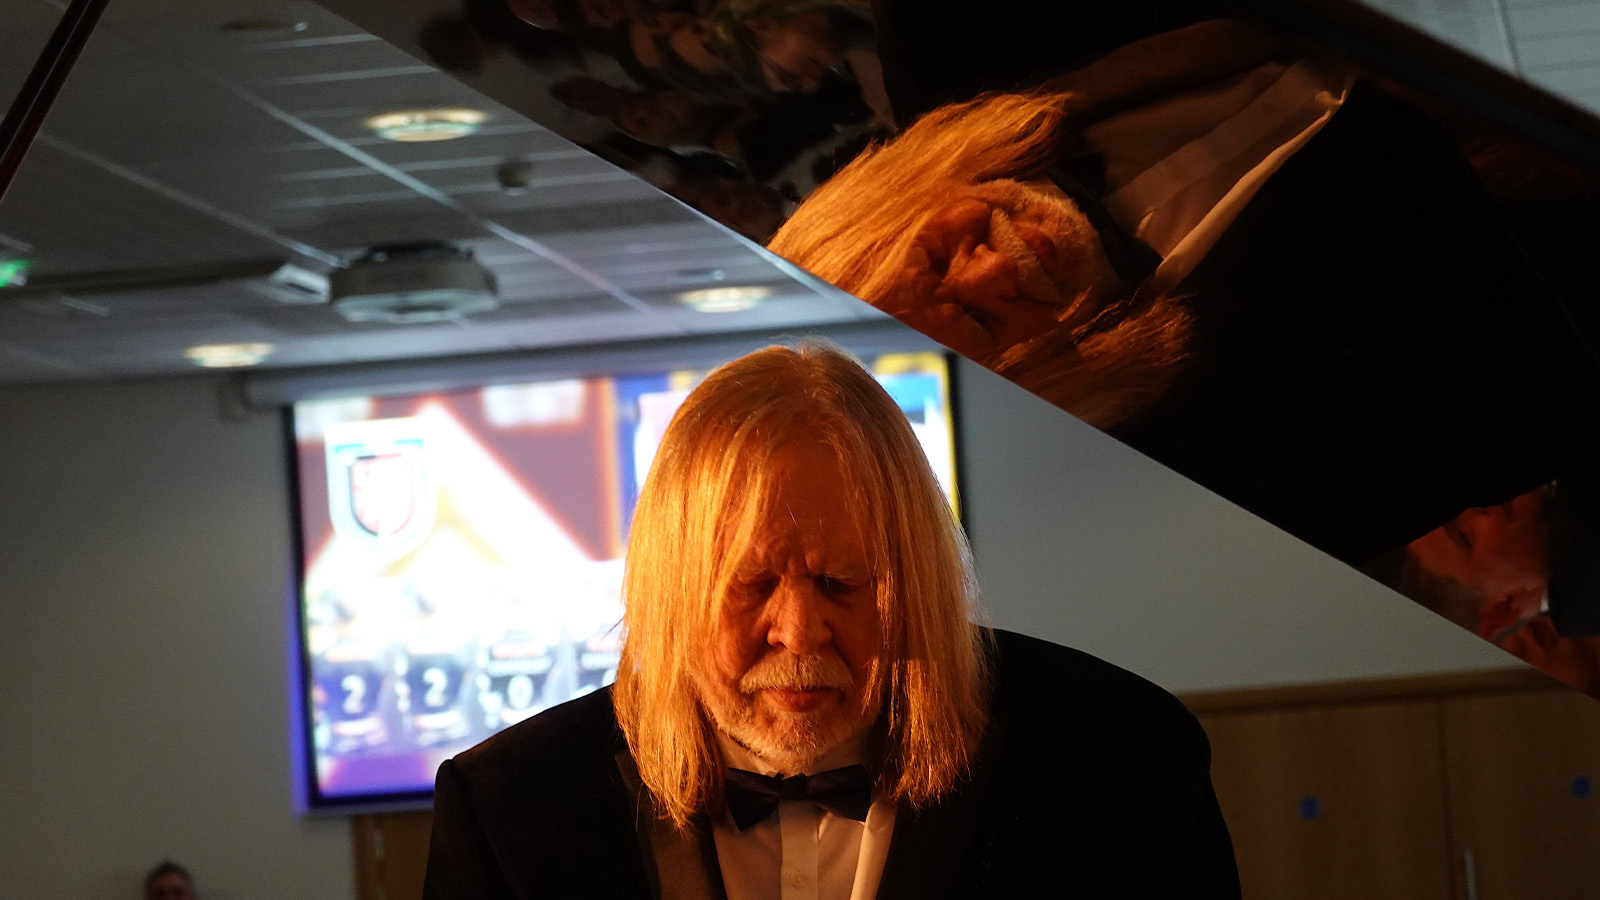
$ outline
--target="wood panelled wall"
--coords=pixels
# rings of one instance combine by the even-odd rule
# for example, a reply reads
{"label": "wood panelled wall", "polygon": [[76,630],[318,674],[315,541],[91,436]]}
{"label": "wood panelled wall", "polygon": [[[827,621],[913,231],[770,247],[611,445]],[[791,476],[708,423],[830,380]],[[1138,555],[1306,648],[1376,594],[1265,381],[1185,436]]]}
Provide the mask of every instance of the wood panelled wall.
{"label": "wood panelled wall", "polygon": [[1360,898],[1364,900],[1575,900],[1600,896],[1600,804],[1592,785],[1600,776],[1600,704],[1530,669],[1186,697],[1213,742],[1213,779],[1234,840],[1246,898]]}
{"label": "wood panelled wall", "polygon": [[[1204,724],[1213,744],[1213,779],[1233,836],[1247,900],[1593,900],[1600,892],[1600,704],[1530,669],[1193,695],[1183,698]],[[359,900],[420,900],[430,818],[426,811],[356,816],[353,831]]]}

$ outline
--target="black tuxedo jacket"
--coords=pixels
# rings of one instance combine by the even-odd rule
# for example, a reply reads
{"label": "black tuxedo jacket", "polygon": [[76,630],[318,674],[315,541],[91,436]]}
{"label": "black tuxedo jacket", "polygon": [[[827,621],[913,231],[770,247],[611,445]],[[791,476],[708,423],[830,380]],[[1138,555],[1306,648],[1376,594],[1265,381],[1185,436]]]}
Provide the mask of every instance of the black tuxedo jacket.
{"label": "black tuxedo jacket", "polygon": [[1163,406],[1118,434],[1131,445],[1347,563],[1358,564],[1419,537],[1470,507],[1496,505],[1589,463],[1600,441],[1600,368],[1570,324],[1567,305],[1592,301],[1561,296],[1520,245],[1446,133],[1417,109],[1360,83],[1323,131],[1276,172],[1185,282],[1203,334],[1197,366]]}
{"label": "black tuxedo jacket", "polygon": [[[948,797],[924,811],[900,810],[877,896],[908,899],[1064,896],[1088,898],[1238,898],[1239,888],[1231,844],[1210,783],[1208,743],[1196,720],[1171,695],[1132,674],[1077,651],[1007,632],[994,632],[995,685],[989,725],[975,770]],[[431,900],[525,900],[531,898],[721,897],[721,882],[710,832],[673,838],[646,812],[614,717],[608,689],[549,710],[444,763],[439,771],[425,896]]]}

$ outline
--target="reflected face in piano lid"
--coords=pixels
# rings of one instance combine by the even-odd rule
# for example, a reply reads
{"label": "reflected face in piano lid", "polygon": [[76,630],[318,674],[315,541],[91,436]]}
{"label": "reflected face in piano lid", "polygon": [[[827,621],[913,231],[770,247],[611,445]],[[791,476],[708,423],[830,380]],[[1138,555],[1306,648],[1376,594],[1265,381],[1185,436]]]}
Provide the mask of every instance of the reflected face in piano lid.
{"label": "reflected face in piano lid", "polygon": [[991,360],[1014,346],[1055,327],[1072,309],[1116,291],[1122,284],[1107,261],[1096,231],[1078,207],[1047,180],[1020,181],[1003,179],[974,184],[958,192],[917,234],[914,251],[899,286],[880,306],[956,350],[981,361]]}
{"label": "reflected face in piano lid", "polygon": [[1483,599],[1476,630],[1488,637],[1538,612],[1548,574],[1548,524],[1544,491],[1532,491],[1500,505],[1467,509],[1449,523],[1410,543],[1408,550],[1417,563],[1431,573],[1454,580]]}

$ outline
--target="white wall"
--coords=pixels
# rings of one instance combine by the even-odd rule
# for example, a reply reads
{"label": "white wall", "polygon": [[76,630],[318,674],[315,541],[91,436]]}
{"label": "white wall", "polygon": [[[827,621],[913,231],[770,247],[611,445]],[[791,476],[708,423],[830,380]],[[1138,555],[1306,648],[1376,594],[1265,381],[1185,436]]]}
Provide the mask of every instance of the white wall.
{"label": "white wall", "polygon": [[168,854],[192,867],[204,900],[347,898],[354,894],[347,821],[303,820],[293,816],[286,731],[285,593],[291,559],[285,457],[278,418],[261,414],[239,424],[219,420],[214,382],[190,380],[122,386],[0,391],[0,699],[0,898],[122,900],[137,897],[143,871]]}
{"label": "white wall", "polygon": [[[353,892],[348,824],[342,819],[305,820],[293,816],[287,751],[286,598],[291,573],[289,503],[280,421],[265,413],[227,422],[217,412],[215,381],[194,379],[108,386],[0,390],[0,760],[0,898],[127,900],[144,869],[168,854],[194,867],[205,900],[348,898]],[[968,514],[994,623],[1083,647],[1180,691],[1508,665],[1514,661],[973,366],[961,369]]]}
{"label": "white wall", "polygon": [[993,624],[1078,647],[1144,675],[1176,693],[1521,665],[1520,661],[1433,614],[975,365],[958,370],[965,457],[965,516]]}

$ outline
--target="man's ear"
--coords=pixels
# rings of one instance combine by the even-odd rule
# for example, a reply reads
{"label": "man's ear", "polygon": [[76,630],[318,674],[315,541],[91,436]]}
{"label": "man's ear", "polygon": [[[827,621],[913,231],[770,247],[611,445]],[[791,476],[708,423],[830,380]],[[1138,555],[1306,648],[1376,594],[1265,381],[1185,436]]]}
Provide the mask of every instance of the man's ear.
{"label": "man's ear", "polygon": [[914,246],[924,253],[928,268],[942,276],[947,273],[953,260],[987,241],[990,219],[991,205],[978,197],[964,197],[954,202],[925,221],[914,238]]}
{"label": "man's ear", "polygon": [[919,243],[910,249],[893,282],[881,297],[869,298],[879,308],[959,353],[980,362],[996,350],[989,332],[978,323],[963,305],[942,294],[940,288],[949,262],[940,253],[932,253]]}
{"label": "man's ear", "polygon": [[1059,308],[1061,290],[1046,278],[1026,241],[1018,233],[1007,210],[988,198],[970,195],[959,197],[927,219],[917,231],[894,287],[876,304],[913,327],[980,362],[1054,326]]}
{"label": "man's ear", "polygon": [[926,254],[929,271],[938,275],[936,297],[980,311],[999,314],[1006,311],[1005,305],[1022,296],[1017,259],[995,232],[996,208],[991,202],[978,197],[965,197],[954,202],[927,221],[914,240],[915,246]]}

